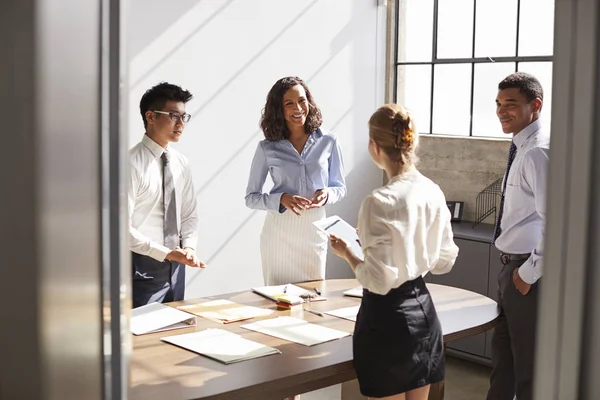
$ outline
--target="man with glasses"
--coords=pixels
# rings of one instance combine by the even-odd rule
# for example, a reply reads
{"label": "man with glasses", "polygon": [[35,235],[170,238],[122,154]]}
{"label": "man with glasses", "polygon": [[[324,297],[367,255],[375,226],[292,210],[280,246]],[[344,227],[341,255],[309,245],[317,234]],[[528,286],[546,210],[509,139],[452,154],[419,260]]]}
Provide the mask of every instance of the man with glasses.
{"label": "man with glasses", "polygon": [[199,260],[195,253],[198,225],[195,193],[193,187],[191,171],[187,158],[171,147],[169,143],[178,142],[191,115],[185,112],[185,104],[192,98],[192,94],[178,86],[163,82],[146,91],[140,102],[140,110],[146,131],[141,141],[130,152],[130,177],[128,191],[129,221],[129,243],[132,254],[132,299],[134,308],[154,302],[166,302],[183,300],[185,287],[185,266],[205,268],[204,263]]}

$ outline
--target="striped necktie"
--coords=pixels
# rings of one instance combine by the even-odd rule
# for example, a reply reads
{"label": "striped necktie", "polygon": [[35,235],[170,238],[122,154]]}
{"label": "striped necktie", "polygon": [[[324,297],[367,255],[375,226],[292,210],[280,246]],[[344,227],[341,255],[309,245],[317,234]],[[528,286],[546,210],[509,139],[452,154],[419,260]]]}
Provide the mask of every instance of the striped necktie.
{"label": "striped necktie", "polygon": [[503,214],[504,205],[505,199],[505,194],[509,172],[517,151],[516,145],[512,142],[509,150],[508,161],[503,183],[500,205],[498,212],[496,223],[494,230],[494,238],[492,244],[494,244],[496,240],[501,234],[501,222]]}
{"label": "striped necktie", "polygon": [[170,159],[170,155],[168,152],[164,151],[161,157],[163,164],[163,189],[164,223],[163,227],[164,233],[164,245],[171,250],[180,245],[179,240],[179,236],[177,224],[176,192],[172,173],[169,165]]}

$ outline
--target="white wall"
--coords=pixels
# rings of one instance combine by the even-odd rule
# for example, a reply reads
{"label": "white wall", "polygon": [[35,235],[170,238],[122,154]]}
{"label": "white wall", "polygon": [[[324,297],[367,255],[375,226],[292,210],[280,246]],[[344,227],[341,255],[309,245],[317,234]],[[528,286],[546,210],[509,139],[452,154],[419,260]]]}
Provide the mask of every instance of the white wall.
{"label": "white wall", "polygon": [[[301,1],[273,0],[182,0],[172,3],[156,0],[129,0],[127,19],[129,68],[129,131],[131,147],[140,140],[144,130],[139,110],[139,99],[146,89],[161,81],[178,84],[195,94],[187,109],[194,116],[176,147],[190,159],[198,198],[200,219],[199,254],[208,265],[206,270],[198,272],[188,269],[187,298],[241,290],[262,283],[259,247],[259,237],[265,214],[245,208],[244,199],[250,163],[257,143],[263,136],[258,124],[267,93],[276,80],[284,76],[297,75],[306,80],[324,116],[324,127],[337,133],[343,148],[349,194],[341,203],[328,207],[328,214],[338,214],[352,223],[356,222],[358,209],[363,197],[381,182],[381,174],[371,162],[367,150],[367,119],[380,104],[381,89],[376,85],[378,63],[376,59],[377,7],[375,0],[323,0]],[[351,277],[350,268],[330,253],[328,261],[328,277]]]}

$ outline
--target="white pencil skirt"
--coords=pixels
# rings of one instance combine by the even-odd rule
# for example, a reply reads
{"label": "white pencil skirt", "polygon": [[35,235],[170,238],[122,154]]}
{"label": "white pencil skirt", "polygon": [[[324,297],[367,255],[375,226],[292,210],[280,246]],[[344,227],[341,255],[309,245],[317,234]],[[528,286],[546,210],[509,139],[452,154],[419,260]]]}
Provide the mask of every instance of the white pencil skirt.
{"label": "white pencil skirt", "polygon": [[328,242],[327,236],[316,228],[312,223],[322,219],[327,215],[323,207],[304,211],[298,216],[290,211],[279,213],[269,212],[266,217],[260,240],[260,246],[264,281],[266,285],[277,285],[325,279],[326,261]]}

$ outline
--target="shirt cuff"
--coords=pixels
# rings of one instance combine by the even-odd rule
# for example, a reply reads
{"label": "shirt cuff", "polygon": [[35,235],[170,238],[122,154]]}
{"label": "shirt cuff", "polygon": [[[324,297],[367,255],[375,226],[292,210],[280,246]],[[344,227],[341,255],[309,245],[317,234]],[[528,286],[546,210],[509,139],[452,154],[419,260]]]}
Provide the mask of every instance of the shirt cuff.
{"label": "shirt cuff", "polygon": [[197,237],[190,237],[186,238],[182,238],[182,249],[189,248],[193,250],[196,251],[197,241]]}
{"label": "shirt cuff", "polygon": [[267,210],[281,213],[286,210],[284,209],[286,208],[281,205],[281,198],[283,194],[284,193],[274,193],[268,195],[266,204]]}
{"label": "shirt cuff", "polygon": [[165,245],[155,244],[150,249],[148,256],[160,262],[163,262],[168,254],[169,254],[171,250],[164,246]]}
{"label": "shirt cuff", "polygon": [[540,278],[533,265],[531,257],[519,267],[518,273],[521,278],[525,283],[529,284],[533,284]]}

